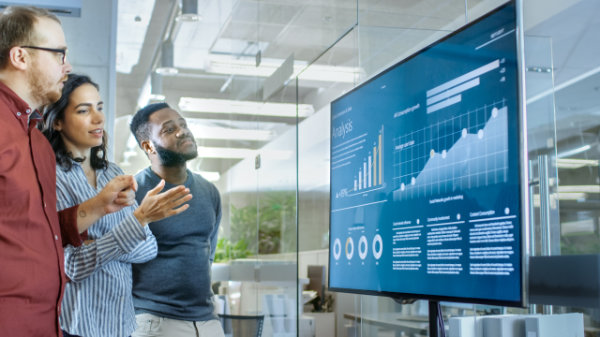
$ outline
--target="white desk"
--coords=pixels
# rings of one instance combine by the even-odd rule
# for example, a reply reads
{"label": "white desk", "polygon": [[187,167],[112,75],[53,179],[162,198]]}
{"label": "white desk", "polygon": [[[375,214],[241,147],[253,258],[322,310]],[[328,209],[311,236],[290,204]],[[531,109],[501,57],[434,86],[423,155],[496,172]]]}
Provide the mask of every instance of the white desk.
{"label": "white desk", "polygon": [[[386,330],[394,331],[397,337],[404,336],[427,336],[429,326],[428,317],[420,316],[408,316],[397,313],[378,313],[366,314],[344,313],[343,317],[355,323],[361,323],[366,325],[370,325],[376,328],[382,328]],[[377,329],[376,329],[369,335],[374,337]]]}

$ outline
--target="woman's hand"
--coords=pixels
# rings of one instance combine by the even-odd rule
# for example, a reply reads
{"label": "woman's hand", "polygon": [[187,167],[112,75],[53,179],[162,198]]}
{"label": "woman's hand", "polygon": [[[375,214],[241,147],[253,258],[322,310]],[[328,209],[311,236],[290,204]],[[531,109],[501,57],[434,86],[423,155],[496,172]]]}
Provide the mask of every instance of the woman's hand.
{"label": "woman's hand", "polygon": [[87,200],[79,205],[77,211],[77,225],[79,233],[83,232],[104,215],[116,212],[126,207],[134,204],[135,200],[135,192],[137,188],[137,184],[135,178],[130,175],[121,175],[114,178],[109,182],[105,186],[97,195]]}

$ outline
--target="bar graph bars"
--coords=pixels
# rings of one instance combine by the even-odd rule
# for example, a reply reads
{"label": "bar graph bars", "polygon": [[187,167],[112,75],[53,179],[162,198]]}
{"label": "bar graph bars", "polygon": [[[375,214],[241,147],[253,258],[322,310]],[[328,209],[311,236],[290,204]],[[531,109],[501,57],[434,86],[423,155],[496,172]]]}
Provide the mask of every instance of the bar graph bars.
{"label": "bar graph bars", "polygon": [[369,192],[380,188],[384,183],[384,128],[382,124],[375,134],[367,132],[332,147],[332,174],[340,174],[344,176],[351,177],[352,181],[348,181],[343,188],[336,192],[336,197],[345,197]]}
{"label": "bar graph bars", "polygon": [[353,191],[356,192],[373,188],[374,187],[381,186],[383,181],[383,124],[379,131],[375,142],[365,158],[363,158],[362,166],[359,166],[357,173],[354,178]]}
{"label": "bar graph bars", "polygon": [[482,66],[431,89],[426,91],[427,101],[427,114],[429,114],[447,107],[462,101],[462,93],[468,90],[476,87],[480,85],[480,76],[499,68],[503,62],[503,60],[494,60],[494,61]]}

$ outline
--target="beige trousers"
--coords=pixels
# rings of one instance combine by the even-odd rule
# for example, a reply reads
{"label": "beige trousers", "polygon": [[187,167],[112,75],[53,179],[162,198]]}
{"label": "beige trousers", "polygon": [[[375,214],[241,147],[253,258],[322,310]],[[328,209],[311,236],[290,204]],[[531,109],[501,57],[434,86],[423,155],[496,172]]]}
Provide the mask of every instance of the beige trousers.
{"label": "beige trousers", "polygon": [[216,320],[204,321],[189,321],[179,320],[162,317],[146,313],[136,315],[137,328],[131,337],[224,337],[224,333],[220,321]]}

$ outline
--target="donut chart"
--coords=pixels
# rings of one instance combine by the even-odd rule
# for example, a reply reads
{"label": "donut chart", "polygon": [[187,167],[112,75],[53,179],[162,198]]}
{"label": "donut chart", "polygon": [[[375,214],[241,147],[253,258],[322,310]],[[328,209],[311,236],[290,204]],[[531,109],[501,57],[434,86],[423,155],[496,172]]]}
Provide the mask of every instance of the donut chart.
{"label": "donut chart", "polygon": [[341,255],[341,242],[339,238],[336,238],[334,242],[333,249],[333,251],[334,259],[338,261]]}
{"label": "donut chart", "polygon": [[354,243],[351,237],[350,237],[346,239],[345,250],[346,258],[349,260],[351,260],[353,256],[354,250]]}
{"label": "donut chart", "polygon": [[361,260],[365,260],[365,259],[367,256],[368,250],[368,246],[367,239],[364,235],[360,237],[359,241],[358,250],[359,256]]}
{"label": "donut chart", "polygon": [[[357,249],[359,258],[364,261],[369,257],[369,249],[370,249],[375,260],[379,260],[383,254],[383,240],[380,234],[375,234],[372,240],[366,235],[361,235],[358,241],[358,245]],[[344,245],[344,254],[347,260],[353,260],[355,249],[355,240],[351,237],[346,237]],[[332,245],[332,256],[335,261],[339,261],[342,256],[342,242],[340,238],[334,238]]]}
{"label": "donut chart", "polygon": [[372,250],[374,256],[377,260],[381,258],[383,251],[383,244],[381,235],[377,234],[376,234],[373,240]]}

